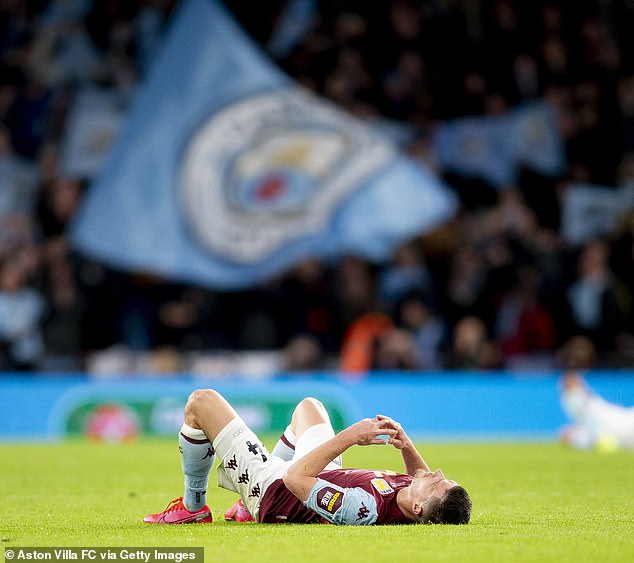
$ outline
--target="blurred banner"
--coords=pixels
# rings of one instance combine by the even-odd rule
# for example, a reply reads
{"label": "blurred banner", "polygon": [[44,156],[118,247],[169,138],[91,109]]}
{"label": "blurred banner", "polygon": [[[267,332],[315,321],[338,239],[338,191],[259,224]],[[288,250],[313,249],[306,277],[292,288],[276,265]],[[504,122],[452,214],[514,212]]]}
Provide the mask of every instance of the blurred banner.
{"label": "blurred banner", "polygon": [[566,160],[563,140],[560,131],[557,116],[553,108],[547,102],[536,102],[519,107],[512,111],[507,119],[507,128],[505,142],[510,144],[513,158],[515,163],[522,165],[542,175],[556,177],[564,173],[566,166]]}
{"label": "blurred banner", "polygon": [[563,193],[562,204],[561,235],[566,242],[573,245],[585,244],[594,238],[607,235],[616,228],[626,215],[634,209],[634,185],[623,186],[619,189],[589,184],[570,184]]}
{"label": "blurred banner", "polygon": [[470,177],[480,178],[496,187],[503,188],[515,183],[517,170],[511,154],[509,143],[505,143],[507,123],[505,119],[500,117],[494,118],[470,117],[446,122],[439,125],[433,137],[433,148],[439,163],[443,169]]}
{"label": "blurred banner", "polygon": [[374,260],[387,259],[396,245],[451,218],[456,206],[454,197],[431,172],[396,152],[393,144],[332,105],[300,89],[266,59],[261,50],[249,40],[218,2],[210,0],[183,1],[147,81],[141,86],[113,152],[98,180],[91,188],[73,226],[72,239],[78,250],[120,268],[156,273],[165,277],[217,287],[238,288],[255,284],[283,271],[306,256],[329,257],[353,252]]}
{"label": "blurred banner", "polygon": [[271,37],[268,43],[267,48],[270,54],[277,59],[281,59],[288,56],[308,31],[317,18],[317,0],[288,0],[281,13]]}
{"label": "blurred banner", "polygon": [[520,165],[547,176],[557,176],[564,172],[565,166],[565,158],[564,149],[555,113],[546,102],[537,102],[516,109],[502,116],[462,118],[440,124],[434,135],[433,146],[440,165],[447,170],[470,177],[477,177],[500,189],[513,185],[517,180]]}
{"label": "blurred banner", "polygon": [[68,120],[66,132],[62,149],[62,168],[65,174],[74,178],[93,178],[103,167],[119,132],[124,118],[125,108],[124,100],[114,91],[90,89],[86,89],[79,92]]}
{"label": "blurred banner", "polygon": [[[376,372],[365,378],[346,378],[337,373],[290,374],[264,379],[254,379],[235,374],[229,378],[195,378],[185,374],[124,377],[99,381],[78,375],[33,374],[27,378],[5,373],[0,390],[0,441],[54,438],[82,435],[98,440],[126,440],[139,436],[176,436],[183,421],[183,409],[188,396],[194,389],[212,387],[231,402],[250,427],[259,432],[273,433],[277,437],[286,426],[298,401],[307,396],[318,397],[327,408],[334,426],[339,429],[364,417],[384,413],[397,419],[412,437],[435,440],[440,439],[490,440],[509,439],[554,439],[567,420],[560,403],[559,372],[417,372],[416,373]],[[591,388],[606,400],[621,405],[634,405],[634,372],[630,370],[594,371],[584,374]]]}

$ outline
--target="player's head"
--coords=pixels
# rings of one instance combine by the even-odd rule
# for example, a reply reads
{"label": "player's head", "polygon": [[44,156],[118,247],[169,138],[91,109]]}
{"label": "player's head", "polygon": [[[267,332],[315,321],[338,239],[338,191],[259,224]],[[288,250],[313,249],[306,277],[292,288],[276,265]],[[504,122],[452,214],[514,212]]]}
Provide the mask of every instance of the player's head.
{"label": "player's head", "polygon": [[439,469],[433,472],[417,471],[409,488],[409,497],[412,513],[415,519],[423,523],[450,524],[465,524],[469,522],[471,511],[471,500],[466,490],[454,481],[446,479],[443,472]]}
{"label": "player's head", "polygon": [[438,524],[466,524],[469,522],[471,513],[471,500],[469,495],[465,489],[461,486],[455,485],[447,491],[444,497],[441,501],[437,502],[427,511],[426,518],[426,522]]}

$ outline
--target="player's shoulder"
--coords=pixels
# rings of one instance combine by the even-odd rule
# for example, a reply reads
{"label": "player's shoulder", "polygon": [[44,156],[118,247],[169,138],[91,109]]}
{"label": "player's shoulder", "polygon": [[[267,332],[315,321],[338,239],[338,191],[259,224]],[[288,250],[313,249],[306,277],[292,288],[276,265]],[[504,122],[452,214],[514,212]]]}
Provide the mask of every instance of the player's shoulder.
{"label": "player's shoulder", "polygon": [[356,487],[348,487],[341,482],[329,481],[324,480],[320,477],[310,493],[305,505],[330,522],[335,524],[356,525],[370,525],[375,523],[378,516],[376,499],[371,494],[362,488]]}

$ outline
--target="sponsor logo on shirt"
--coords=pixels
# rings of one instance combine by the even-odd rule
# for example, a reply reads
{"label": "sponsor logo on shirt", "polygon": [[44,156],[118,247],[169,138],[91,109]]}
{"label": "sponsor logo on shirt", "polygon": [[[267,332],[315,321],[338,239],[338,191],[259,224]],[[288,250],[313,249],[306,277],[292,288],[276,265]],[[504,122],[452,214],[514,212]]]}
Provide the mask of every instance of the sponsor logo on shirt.
{"label": "sponsor logo on shirt", "polygon": [[344,497],[344,493],[333,488],[326,486],[319,490],[316,497],[317,503],[318,506],[332,515],[341,507]]}
{"label": "sponsor logo on shirt", "polygon": [[376,478],[371,481],[371,483],[373,486],[379,493],[384,495],[392,493],[394,491],[392,487],[383,479],[379,478]]}

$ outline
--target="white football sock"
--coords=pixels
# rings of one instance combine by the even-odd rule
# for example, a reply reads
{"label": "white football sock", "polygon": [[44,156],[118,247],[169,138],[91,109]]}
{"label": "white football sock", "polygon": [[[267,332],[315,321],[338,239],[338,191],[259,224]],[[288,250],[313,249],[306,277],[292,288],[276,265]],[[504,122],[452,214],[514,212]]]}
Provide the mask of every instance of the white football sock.
{"label": "white football sock", "polygon": [[179,434],[179,447],[184,477],[184,488],[183,503],[188,510],[195,512],[205,505],[209,474],[215,458],[215,452],[211,443],[203,431],[183,424]]}
{"label": "white football sock", "polygon": [[287,426],[272,451],[271,455],[279,457],[286,461],[290,461],[293,457],[295,453],[295,447],[297,438],[289,426]]}

